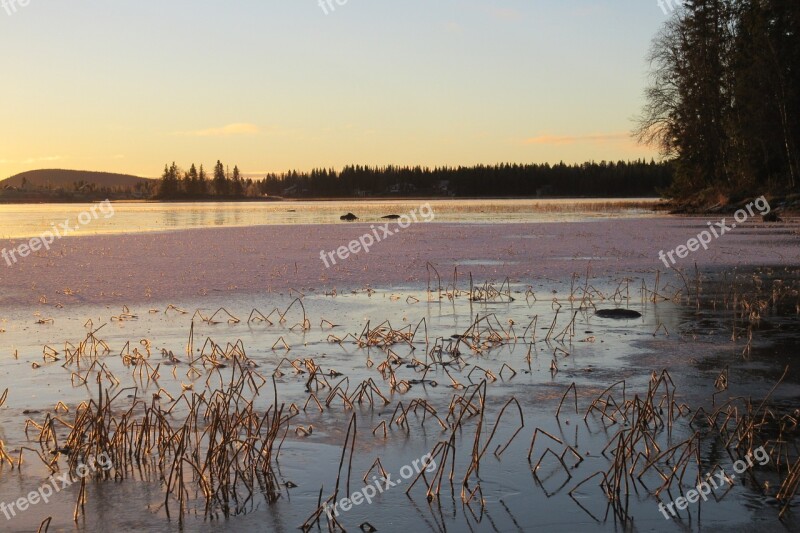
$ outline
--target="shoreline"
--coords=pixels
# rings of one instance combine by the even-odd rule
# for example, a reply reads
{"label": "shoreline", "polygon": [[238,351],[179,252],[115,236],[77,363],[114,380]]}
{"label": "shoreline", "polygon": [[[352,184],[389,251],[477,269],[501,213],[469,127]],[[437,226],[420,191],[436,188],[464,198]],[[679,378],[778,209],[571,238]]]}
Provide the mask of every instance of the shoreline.
{"label": "shoreline", "polygon": [[[283,197],[279,196],[244,198],[209,198],[168,200],[149,198],[136,199],[132,198],[108,199],[113,203],[189,204],[194,203],[234,203],[283,202],[287,203],[310,202],[355,202],[360,203],[386,201],[478,201],[482,200],[559,201],[574,199],[584,201],[603,201],[640,202],[644,205],[659,204],[668,200],[657,196],[548,196],[544,197],[532,196],[508,196],[504,195],[490,196],[422,196],[410,195],[406,196],[339,197]],[[7,198],[0,197],[0,205],[31,205],[92,203],[106,200],[100,197],[77,199],[72,198],[66,199],[43,198],[39,200],[25,199],[18,201],[11,201]]]}

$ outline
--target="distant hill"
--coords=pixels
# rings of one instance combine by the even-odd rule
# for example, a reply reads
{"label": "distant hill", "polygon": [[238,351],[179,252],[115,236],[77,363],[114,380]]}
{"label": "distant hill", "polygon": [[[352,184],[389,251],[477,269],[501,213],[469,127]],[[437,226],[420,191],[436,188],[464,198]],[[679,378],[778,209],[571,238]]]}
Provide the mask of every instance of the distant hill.
{"label": "distant hill", "polygon": [[44,169],[24,172],[0,181],[0,189],[7,186],[21,187],[24,178],[28,187],[39,188],[45,187],[49,184],[53,188],[70,188],[76,182],[83,182],[89,184],[94,184],[99,187],[132,187],[140,183],[152,183],[153,180],[130,175],[100,172],[54,169]]}

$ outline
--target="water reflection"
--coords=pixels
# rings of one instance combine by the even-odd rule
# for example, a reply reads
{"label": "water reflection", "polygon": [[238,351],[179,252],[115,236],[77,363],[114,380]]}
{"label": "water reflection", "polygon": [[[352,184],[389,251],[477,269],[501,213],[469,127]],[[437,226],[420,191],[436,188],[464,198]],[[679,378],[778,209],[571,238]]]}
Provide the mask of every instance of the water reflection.
{"label": "water reflection", "polygon": [[[435,222],[490,223],[577,221],[612,217],[617,218],[658,216],[653,208],[658,201],[651,199],[561,199],[555,200],[396,200],[344,201],[309,201],[216,203],[210,202],[184,203],[126,202],[114,203],[114,216],[107,219],[101,217],[80,228],[80,234],[135,233],[205,227],[312,224],[339,223],[341,214],[353,211],[362,222],[383,222],[381,217],[391,214],[404,214],[420,210],[421,204],[429,203],[435,214]],[[52,224],[70,220],[75,224],[79,214],[91,208],[90,204],[32,204],[28,205],[0,205],[0,238],[27,238],[39,235],[50,228]]]}

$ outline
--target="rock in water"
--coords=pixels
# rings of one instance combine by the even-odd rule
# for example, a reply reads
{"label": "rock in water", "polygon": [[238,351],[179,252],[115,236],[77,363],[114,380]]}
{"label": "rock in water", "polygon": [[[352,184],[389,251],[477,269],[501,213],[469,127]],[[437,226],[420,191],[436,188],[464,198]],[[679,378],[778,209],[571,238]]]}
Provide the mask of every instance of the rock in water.
{"label": "rock in water", "polygon": [[602,318],[619,319],[631,319],[638,318],[642,316],[639,312],[631,310],[625,309],[600,309],[596,311],[595,315]]}
{"label": "rock in water", "polygon": [[384,216],[383,215],[382,219],[390,219],[395,220],[400,218],[400,215],[395,214],[392,214]]}
{"label": "rock in water", "polygon": [[347,213],[347,214],[340,217],[340,220],[351,221],[358,220],[358,217],[352,213]]}

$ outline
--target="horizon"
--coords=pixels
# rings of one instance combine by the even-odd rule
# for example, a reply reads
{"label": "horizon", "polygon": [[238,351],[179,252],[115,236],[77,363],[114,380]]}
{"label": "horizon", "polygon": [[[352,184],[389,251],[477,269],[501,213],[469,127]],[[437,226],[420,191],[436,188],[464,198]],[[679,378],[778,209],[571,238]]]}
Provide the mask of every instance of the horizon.
{"label": "horizon", "polygon": [[[378,165],[367,165],[359,163],[348,163],[340,167],[316,167],[300,169],[296,168],[264,173],[253,173],[241,172],[242,178],[255,180],[264,179],[270,176],[284,176],[290,172],[307,173],[317,170],[332,170],[339,173],[346,167],[362,167],[380,169],[391,167],[402,168],[414,168],[419,167],[425,170],[485,167],[489,167],[505,165],[516,165],[521,166],[536,165],[541,166],[546,165],[555,166],[563,164],[569,167],[587,164],[600,164],[604,163],[613,164],[624,163],[628,164],[642,162],[646,164],[668,162],[662,158],[654,157],[649,160],[645,158],[620,160],[591,160],[579,162],[518,162],[511,161],[487,163],[478,163],[474,165],[442,165],[434,166],[411,164],[398,165],[393,163]],[[114,174],[158,181],[164,176],[147,176],[121,171],[110,171],[80,168],[76,169],[57,167],[43,167],[26,170],[1,178],[0,182],[28,173],[39,172],[66,171],[82,173]],[[198,170],[201,164],[192,162],[187,166],[176,163],[180,171],[185,172],[194,164]],[[204,169],[213,169],[213,164],[202,163]],[[230,165],[224,163],[229,170]]]}
{"label": "horizon", "polygon": [[235,163],[248,178],[292,169],[339,168],[355,163],[373,166],[472,166],[493,161],[543,163],[659,159],[657,152],[630,139],[634,116],[640,111],[647,78],[646,52],[667,16],[656,2],[584,2],[568,5],[551,0],[534,3],[510,0],[494,6],[452,1],[433,6],[417,0],[401,4],[368,4],[359,0],[348,0],[326,11],[315,1],[265,5],[233,4],[223,9],[209,0],[150,6],[123,0],[111,6],[92,1],[64,4],[32,2],[0,16],[0,44],[25,43],[6,58],[6,75],[15,82],[0,87],[0,98],[7,103],[0,146],[0,176],[47,168],[122,173],[154,178],[166,162],[195,160],[204,153]]}

